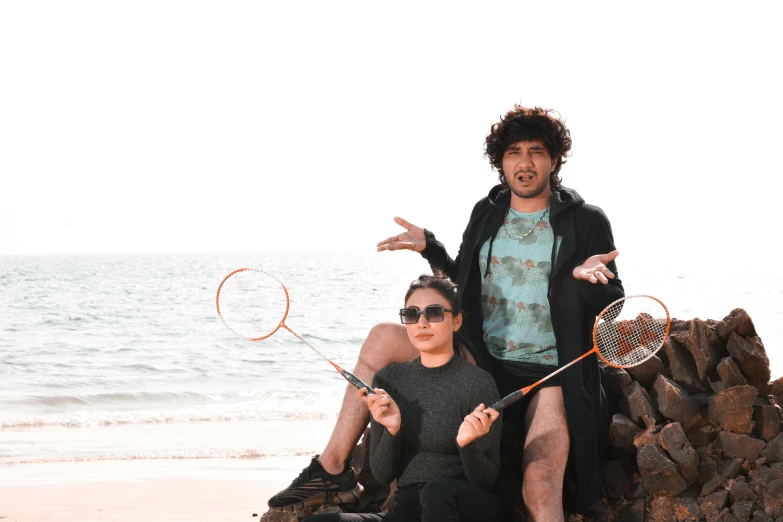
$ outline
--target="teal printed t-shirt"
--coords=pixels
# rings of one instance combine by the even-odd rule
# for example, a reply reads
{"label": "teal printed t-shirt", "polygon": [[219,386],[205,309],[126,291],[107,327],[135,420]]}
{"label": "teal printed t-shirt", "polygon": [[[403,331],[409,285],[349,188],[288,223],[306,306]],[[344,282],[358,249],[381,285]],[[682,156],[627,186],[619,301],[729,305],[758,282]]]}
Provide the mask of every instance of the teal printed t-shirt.
{"label": "teal printed t-shirt", "polygon": [[[557,366],[557,352],[547,295],[554,237],[547,210],[530,213],[519,213],[509,208],[509,214],[496,234],[492,247],[492,258],[488,261],[489,239],[482,246],[478,255],[482,275],[486,273],[487,263],[491,264],[489,275],[482,279],[483,338],[489,352],[497,359]],[[531,233],[521,238],[532,229]]]}

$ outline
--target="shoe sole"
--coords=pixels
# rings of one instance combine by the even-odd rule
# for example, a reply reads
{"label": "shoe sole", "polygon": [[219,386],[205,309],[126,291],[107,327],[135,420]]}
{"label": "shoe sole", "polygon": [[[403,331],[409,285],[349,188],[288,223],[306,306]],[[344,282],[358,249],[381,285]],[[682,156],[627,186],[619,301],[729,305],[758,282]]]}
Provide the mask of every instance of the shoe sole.
{"label": "shoe sole", "polygon": [[327,504],[340,504],[358,501],[362,496],[364,489],[362,485],[358,483],[355,487],[348,491],[341,491],[330,493],[322,492],[294,504],[278,507],[269,507],[270,511],[292,512],[321,506]]}

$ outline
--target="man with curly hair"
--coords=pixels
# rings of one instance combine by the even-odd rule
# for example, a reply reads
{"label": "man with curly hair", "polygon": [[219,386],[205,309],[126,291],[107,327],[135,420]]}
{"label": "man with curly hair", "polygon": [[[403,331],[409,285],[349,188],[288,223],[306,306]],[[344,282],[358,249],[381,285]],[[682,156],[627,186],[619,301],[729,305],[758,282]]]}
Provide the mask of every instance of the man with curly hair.
{"label": "man with curly hair", "polygon": [[[500,183],[474,206],[456,258],[452,259],[433,233],[397,217],[394,221],[406,231],[378,242],[378,250],[411,250],[422,254],[435,273],[442,272],[456,282],[461,292],[465,333],[474,347],[474,354],[464,354],[492,373],[502,396],[534,383],[592,348],[591,334],[596,315],[605,307],[625,294],[614,261],[617,255],[609,222],[600,208],[588,204],[573,190],[562,186],[559,174],[571,148],[570,132],[553,111],[516,105],[493,125],[485,143],[486,155],[499,174]],[[505,412],[504,429],[512,433],[506,448],[521,481],[521,495],[532,521],[564,521],[563,498],[573,510],[584,510],[598,498],[601,489],[600,464],[608,433],[608,410],[597,358],[588,358],[543,383]],[[368,424],[367,415],[352,390],[348,390],[333,434],[323,453],[315,458],[294,483],[269,501],[270,507],[291,506],[291,502],[314,490],[312,484],[328,484],[320,497],[332,502],[351,501],[340,496],[361,490],[346,460]],[[367,382],[381,366],[410,359],[416,355],[400,325],[383,324],[374,326],[361,349],[355,374]]]}

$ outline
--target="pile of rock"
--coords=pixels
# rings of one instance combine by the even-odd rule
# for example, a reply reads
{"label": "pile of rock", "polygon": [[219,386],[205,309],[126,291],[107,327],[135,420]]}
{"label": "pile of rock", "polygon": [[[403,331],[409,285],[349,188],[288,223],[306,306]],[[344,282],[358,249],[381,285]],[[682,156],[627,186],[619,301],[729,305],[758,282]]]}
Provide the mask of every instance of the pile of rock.
{"label": "pile of rock", "polygon": [[625,370],[606,368],[607,392],[618,401],[619,411],[612,418],[610,429],[610,446],[603,470],[605,496],[589,510],[592,518],[634,522],[692,521],[735,522],[783,520],[783,435],[780,431],[783,413],[779,406],[783,393],[783,378],[770,383],[770,368],[764,347],[747,312],[737,309],[721,321],[674,320],[669,338],[659,354],[640,366]]}
{"label": "pile of rock", "polygon": [[[757,335],[751,319],[743,309],[736,309],[721,321],[694,319],[687,321],[673,320],[669,338],[656,356],[639,366],[625,370],[605,367],[608,397],[617,411],[611,419],[609,447],[602,471],[605,495],[585,514],[570,514],[568,520],[634,522],[706,521],[711,522],[762,522],[783,520],[783,409],[783,376],[771,383],[769,363],[762,341]],[[358,503],[341,507],[350,512],[384,511],[394,490],[377,484],[368,467],[369,432],[354,451],[353,464],[367,493]],[[268,513],[260,519],[267,521],[294,522],[311,513]],[[326,506],[317,512],[340,511],[337,506]]]}

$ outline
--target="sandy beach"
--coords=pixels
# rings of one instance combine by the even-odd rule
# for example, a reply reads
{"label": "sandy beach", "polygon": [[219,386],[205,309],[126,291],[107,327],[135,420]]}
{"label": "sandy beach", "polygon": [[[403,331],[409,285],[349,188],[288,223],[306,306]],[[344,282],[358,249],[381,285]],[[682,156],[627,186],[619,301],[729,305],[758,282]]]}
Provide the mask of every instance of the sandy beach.
{"label": "sandy beach", "polygon": [[26,522],[60,520],[71,522],[90,522],[227,521],[256,521],[266,510],[266,500],[289,483],[306,464],[307,457],[247,460],[168,461],[97,462],[30,465],[1,469],[2,483],[0,487],[0,519],[4,522]]}

